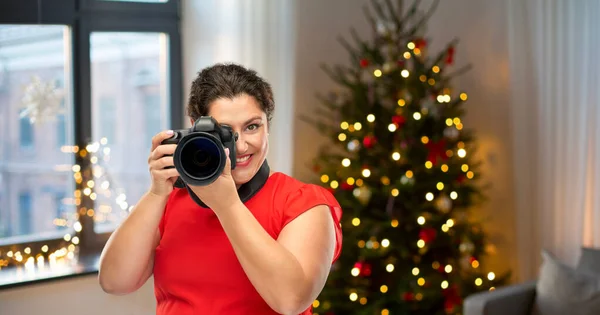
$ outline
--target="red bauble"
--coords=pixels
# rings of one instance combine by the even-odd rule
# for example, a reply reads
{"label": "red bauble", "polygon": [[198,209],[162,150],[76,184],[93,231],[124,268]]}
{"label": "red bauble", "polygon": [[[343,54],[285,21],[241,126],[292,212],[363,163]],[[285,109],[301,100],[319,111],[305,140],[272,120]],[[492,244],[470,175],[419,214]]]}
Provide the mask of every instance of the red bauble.
{"label": "red bauble", "polygon": [[365,263],[362,270],[361,274],[365,276],[370,276],[372,272],[372,268],[370,264],[366,263]]}
{"label": "red bauble", "polygon": [[369,64],[369,63],[368,59],[364,58],[360,60],[360,66],[363,68],[367,67]]}
{"label": "red bauble", "polygon": [[449,46],[447,53],[445,62],[448,64],[452,64],[454,59],[455,49],[452,45],[450,48]]}
{"label": "red bauble", "polygon": [[446,160],[449,158],[446,154],[446,143],[444,139],[441,140],[436,142],[435,141],[431,141],[426,144],[425,145],[429,151],[428,153],[427,160],[435,165],[436,165],[438,158],[443,159],[441,160]]}
{"label": "red bauble", "polygon": [[414,298],[414,294],[411,292],[405,292],[402,297],[404,301],[412,301]]}
{"label": "red bauble", "polygon": [[375,137],[368,135],[370,136],[365,136],[365,138],[363,140],[363,146],[368,149],[373,147],[377,141]]}
{"label": "red bauble", "polygon": [[401,127],[405,124],[406,120],[406,118],[404,116],[400,115],[396,115],[392,117],[392,121],[397,127]]}
{"label": "red bauble", "polygon": [[434,240],[436,236],[436,230],[430,227],[426,227],[428,228],[423,228],[419,233],[419,238],[428,243]]}
{"label": "red bauble", "polygon": [[414,41],[415,47],[416,48],[421,49],[427,45],[427,43],[425,39],[419,38]]}
{"label": "red bauble", "polygon": [[351,185],[344,181],[340,186],[342,190],[351,190],[353,189],[353,185]]}
{"label": "red bauble", "polygon": [[472,256],[473,257],[470,257],[469,261],[471,265],[474,261],[478,260],[476,258]]}

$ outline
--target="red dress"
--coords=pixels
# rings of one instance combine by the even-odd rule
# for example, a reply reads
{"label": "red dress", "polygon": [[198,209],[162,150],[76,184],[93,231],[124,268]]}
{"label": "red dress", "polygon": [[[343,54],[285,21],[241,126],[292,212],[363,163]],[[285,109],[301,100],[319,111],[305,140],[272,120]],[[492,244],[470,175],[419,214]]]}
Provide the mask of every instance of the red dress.
{"label": "red dress", "polygon": [[[161,239],[155,252],[154,271],[155,293],[157,304],[157,315],[190,315],[194,314],[211,315],[268,315],[277,313],[270,308],[258,293],[245,274],[217,217],[210,209],[200,207],[193,202],[186,189],[176,189],[171,194],[159,227]],[[336,243],[334,261],[338,258],[341,248],[342,235],[340,225],[341,207],[330,192],[316,185],[303,183],[282,173],[274,173],[269,178],[261,190],[245,204],[269,235],[276,239],[285,225],[307,210],[317,205],[329,205],[334,220],[336,231]],[[312,314],[312,308],[308,308],[302,315]]]}

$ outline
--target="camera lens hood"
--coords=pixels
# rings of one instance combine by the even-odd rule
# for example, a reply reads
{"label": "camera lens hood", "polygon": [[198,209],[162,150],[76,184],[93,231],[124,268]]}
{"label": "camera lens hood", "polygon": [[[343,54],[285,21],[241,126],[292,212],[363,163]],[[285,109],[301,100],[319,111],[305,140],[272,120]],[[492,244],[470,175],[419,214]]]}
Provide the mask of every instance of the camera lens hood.
{"label": "camera lens hood", "polygon": [[[189,185],[194,186],[205,186],[210,184],[216,180],[224,170],[226,163],[226,153],[220,139],[210,133],[198,131],[192,132],[184,136],[179,142],[173,155],[174,161],[174,165],[183,181]],[[200,155],[208,157],[207,165],[203,165],[194,159]]]}

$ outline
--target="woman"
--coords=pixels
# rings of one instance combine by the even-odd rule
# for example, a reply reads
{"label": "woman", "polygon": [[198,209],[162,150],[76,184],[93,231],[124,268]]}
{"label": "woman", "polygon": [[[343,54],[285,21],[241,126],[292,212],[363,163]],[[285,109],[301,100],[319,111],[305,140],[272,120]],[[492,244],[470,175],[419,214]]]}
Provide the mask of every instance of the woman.
{"label": "woman", "polygon": [[[104,291],[113,294],[125,294],[138,290],[153,273],[158,315],[217,314],[312,314],[311,305],[324,286],[332,263],[338,258],[341,249],[340,206],[328,191],[316,185],[305,184],[282,173],[267,172],[263,187],[247,201],[241,201],[238,189],[252,180],[256,180],[266,164],[269,128],[274,108],[271,86],[253,72],[237,65],[219,64],[202,70],[192,84],[188,110],[192,123],[202,116],[211,116],[221,124],[230,126],[239,136],[236,142],[236,166],[232,171],[229,159],[221,176],[208,186],[181,188],[174,187],[178,174],[171,157],[177,145],[161,145],[162,141],[170,137],[173,131],[162,132],[152,139],[152,151],[148,160],[152,181],[151,187],[120,226],[112,234],[103,251],[100,262],[99,281]],[[195,194],[207,207],[200,206],[191,198]]]}

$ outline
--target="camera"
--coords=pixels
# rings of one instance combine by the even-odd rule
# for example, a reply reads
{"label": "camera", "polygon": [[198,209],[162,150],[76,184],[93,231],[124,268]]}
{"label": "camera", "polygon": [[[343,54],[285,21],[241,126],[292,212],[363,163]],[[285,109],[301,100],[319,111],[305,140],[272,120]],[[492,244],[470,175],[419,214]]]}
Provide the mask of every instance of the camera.
{"label": "camera", "polygon": [[226,164],[226,157],[225,148],[229,149],[229,156],[231,163],[231,169],[234,170],[236,163],[236,158],[235,143],[238,138],[238,134],[233,131],[231,127],[224,125],[220,125],[215,119],[210,116],[203,116],[196,120],[191,128],[182,130],[175,130],[173,136],[167,139],[163,140],[161,144],[176,144],[177,146],[173,155],[174,165],[179,173],[180,177],[186,184],[194,186],[205,186],[215,181],[221,174]]}

